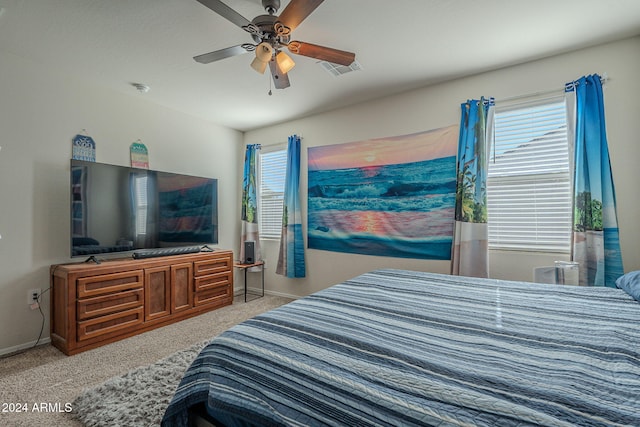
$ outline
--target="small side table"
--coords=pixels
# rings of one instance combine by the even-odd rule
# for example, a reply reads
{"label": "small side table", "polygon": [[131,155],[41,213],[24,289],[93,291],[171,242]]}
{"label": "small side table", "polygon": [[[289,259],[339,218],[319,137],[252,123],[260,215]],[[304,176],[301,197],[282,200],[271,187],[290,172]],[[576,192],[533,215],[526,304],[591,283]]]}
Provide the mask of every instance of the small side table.
{"label": "small side table", "polygon": [[238,261],[235,261],[233,267],[244,270],[244,298],[247,303],[247,272],[249,268],[256,267],[261,267],[261,284],[262,294],[257,297],[264,297],[264,269],[265,261],[258,261],[254,263],[248,264],[242,263]]}

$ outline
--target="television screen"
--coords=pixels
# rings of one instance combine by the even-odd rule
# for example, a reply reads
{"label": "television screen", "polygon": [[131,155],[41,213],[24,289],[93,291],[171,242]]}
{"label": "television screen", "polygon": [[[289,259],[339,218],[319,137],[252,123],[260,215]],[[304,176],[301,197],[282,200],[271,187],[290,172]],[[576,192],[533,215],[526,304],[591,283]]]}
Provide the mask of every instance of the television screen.
{"label": "television screen", "polygon": [[147,249],[218,244],[217,184],[216,179],[75,160],[71,160],[71,256],[75,257]]}

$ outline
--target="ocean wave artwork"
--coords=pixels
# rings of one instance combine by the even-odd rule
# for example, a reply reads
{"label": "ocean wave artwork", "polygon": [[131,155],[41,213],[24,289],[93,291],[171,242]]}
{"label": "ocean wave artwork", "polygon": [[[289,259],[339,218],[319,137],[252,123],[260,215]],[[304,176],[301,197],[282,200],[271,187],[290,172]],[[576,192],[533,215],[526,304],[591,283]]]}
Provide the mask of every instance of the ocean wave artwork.
{"label": "ocean wave artwork", "polygon": [[312,147],[308,148],[308,248],[314,249],[371,255],[407,258],[449,260],[451,256],[456,185],[456,161],[458,125],[407,135],[334,145]]}

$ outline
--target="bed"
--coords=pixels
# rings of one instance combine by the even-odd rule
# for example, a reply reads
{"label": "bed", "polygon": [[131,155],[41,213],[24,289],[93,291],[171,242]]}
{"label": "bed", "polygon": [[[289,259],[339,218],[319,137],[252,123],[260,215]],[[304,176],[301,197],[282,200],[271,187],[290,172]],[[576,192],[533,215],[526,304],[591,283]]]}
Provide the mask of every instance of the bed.
{"label": "bed", "polygon": [[163,418],[162,427],[195,425],[205,420],[210,425],[239,426],[376,426],[447,425],[484,426],[640,426],[640,303],[619,289],[552,285],[452,276],[410,271],[385,269],[367,273],[243,322],[213,339],[200,353],[183,378]]}

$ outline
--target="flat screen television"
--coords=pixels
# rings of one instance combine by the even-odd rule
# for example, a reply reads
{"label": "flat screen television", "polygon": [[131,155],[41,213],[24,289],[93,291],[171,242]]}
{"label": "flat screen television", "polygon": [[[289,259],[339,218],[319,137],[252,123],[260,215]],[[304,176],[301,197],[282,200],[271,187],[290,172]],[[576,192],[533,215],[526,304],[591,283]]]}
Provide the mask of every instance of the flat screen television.
{"label": "flat screen television", "polygon": [[70,176],[71,221],[70,240],[72,258],[148,249],[201,246],[218,243],[217,179],[76,160],[71,160]]}

